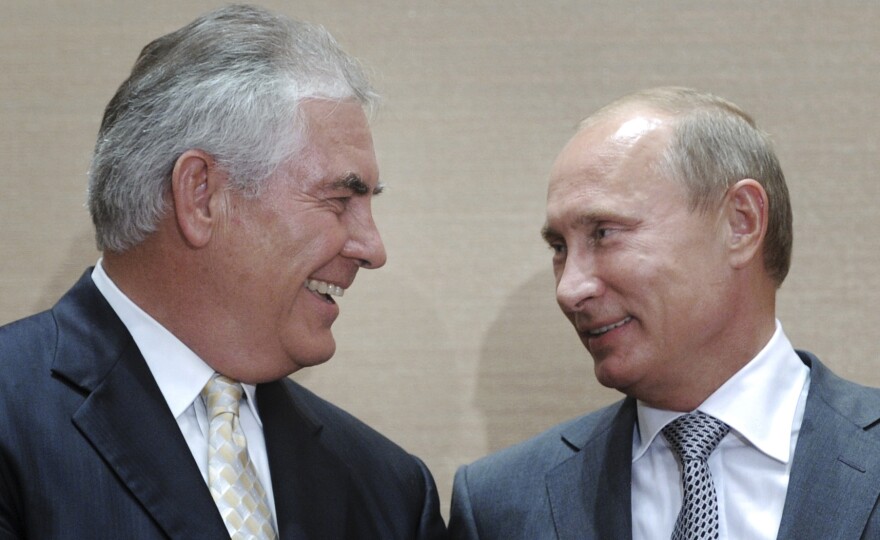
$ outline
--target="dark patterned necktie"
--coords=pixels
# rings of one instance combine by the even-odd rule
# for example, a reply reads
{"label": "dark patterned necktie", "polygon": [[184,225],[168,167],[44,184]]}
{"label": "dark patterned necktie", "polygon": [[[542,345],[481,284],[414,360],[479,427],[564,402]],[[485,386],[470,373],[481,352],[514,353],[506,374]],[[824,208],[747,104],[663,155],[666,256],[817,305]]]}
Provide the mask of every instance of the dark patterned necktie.
{"label": "dark patterned necktie", "polygon": [[663,428],[662,433],[679,459],[682,465],[682,474],[683,498],[681,510],[677,518],[671,540],[717,539],[719,534],[717,496],[707,461],[711,453],[729,431],[729,425],[699,411],[678,418]]}

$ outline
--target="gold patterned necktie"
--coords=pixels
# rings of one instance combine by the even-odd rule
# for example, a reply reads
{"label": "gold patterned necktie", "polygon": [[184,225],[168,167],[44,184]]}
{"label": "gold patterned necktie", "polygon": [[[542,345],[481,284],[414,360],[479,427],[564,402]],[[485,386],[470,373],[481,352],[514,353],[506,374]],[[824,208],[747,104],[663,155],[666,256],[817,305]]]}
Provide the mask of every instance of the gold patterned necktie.
{"label": "gold patterned necktie", "polygon": [[275,540],[276,536],[267,502],[267,496],[247,452],[246,440],[239,423],[239,406],[242,396],[241,384],[216,373],[201,392],[206,407],[209,424],[208,437],[208,482],[210,490],[232,540],[259,539]]}

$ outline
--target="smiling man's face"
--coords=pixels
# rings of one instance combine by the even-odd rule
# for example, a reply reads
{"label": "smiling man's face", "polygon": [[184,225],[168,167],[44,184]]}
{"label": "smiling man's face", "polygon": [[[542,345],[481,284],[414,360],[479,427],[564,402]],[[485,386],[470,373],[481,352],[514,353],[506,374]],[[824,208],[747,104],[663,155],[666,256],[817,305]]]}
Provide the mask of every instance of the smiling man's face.
{"label": "smiling man's face", "polygon": [[547,220],[543,235],[553,250],[558,303],[593,358],[598,382],[651,403],[681,390],[713,361],[715,339],[728,326],[728,302],[734,298],[729,267],[725,265],[721,216],[717,211],[691,211],[684,185],[658,174],[655,162],[665,149],[669,134],[669,119],[649,111],[632,111],[604,119],[579,131],[560,154],[553,168],[548,191]]}
{"label": "smiling man's face", "polygon": [[[235,321],[236,343],[248,343],[260,365],[252,365],[252,374],[238,373],[239,380],[268,380],[328,360],[336,350],[331,326],[339,314],[339,306],[335,301],[352,283],[359,268],[378,268],[386,262],[384,247],[372,217],[371,198],[379,192],[378,170],[366,117],[360,105],[354,102],[309,101],[302,106],[307,123],[308,142],[297,158],[270,178],[258,197],[250,198],[238,192],[229,192],[229,218],[220,233],[214,267],[225,274],[225,297],[218,299],[228,318]],[[246,373],[249,360],[243,358],[239,365]]]}

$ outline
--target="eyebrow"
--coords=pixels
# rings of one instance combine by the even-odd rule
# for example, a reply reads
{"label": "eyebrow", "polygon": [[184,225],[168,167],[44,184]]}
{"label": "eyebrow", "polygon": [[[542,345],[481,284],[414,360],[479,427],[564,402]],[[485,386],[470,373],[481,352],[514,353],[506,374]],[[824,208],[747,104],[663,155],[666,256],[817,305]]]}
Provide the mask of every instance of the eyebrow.
{"label": "eyebrow", "polygon": [[[608,208],[598,208],[579,215],[574,220],[575,227],[589,227],[594,225],[599,222],[607,220],[626,221],[623,217],[615,214],[615,212]],[[545,224],[541,230],[541,235],[544,240],[548,242],[562,238],[563,235],[554,229],[549,224]]]}
{"label": "eyebrow", "polygon": [[560,238],[560,235],[553,229],[548,226],[550,225],[544,225],[541,229],[540,233],[542,237],[545,242],[550,243],[554,240]]}
{"label": "eyebrow", "polygon": [[332,189],[346,189],[351,191],[357,195],[365,195],[369,193],[373,195],[379,195],[385,190],[385,184],[379,183],[371,190],[367,184],[360,176],[355,173],[349,173],[332,184]]}

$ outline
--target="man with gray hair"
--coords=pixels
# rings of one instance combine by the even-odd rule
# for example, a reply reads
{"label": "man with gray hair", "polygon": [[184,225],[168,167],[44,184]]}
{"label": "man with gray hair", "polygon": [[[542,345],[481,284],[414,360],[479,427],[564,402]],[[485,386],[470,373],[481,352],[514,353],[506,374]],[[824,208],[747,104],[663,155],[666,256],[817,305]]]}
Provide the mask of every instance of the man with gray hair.
{"label": "man with gray hair", "polygon": [[382,191],[366,112],[377,99],[357,62],[343,52],[324,29],[247,6],[230,6],[208,14],[144,47],[131,73],[106,108],[91,166],[88,201],[102,258],[51,310],[0,328],[0,538],[261,538],[432,539],[446,536],[433,479],[423,463],[353,417],[286,378],[291,372],[327,361],[336,349],[331,327],[339,312],[336,299],[351,285],[359,268],[381,268],[387,256],[371,214],[371,199]]}
{"label": "man with gray hair", "polygon": [[544,237],[553,255],[557,302],[592,357],[598,382],[626,394],[623,400],[601,410],[564,423],[535,438],[461,468],[455,478],[450,525],[451,537],[461,539],[791,539],[820,538],[851,539],[880,537],[880,428],[880,391],[839,379],[812,354],[794,350],[775,315],[776,292],[788,272],[792,245],[792,216],[785,180],[769,139],[743,110],[720,97],[684,88],[656,88],[622,98],[586,119],[558,157],[551,172]]}

